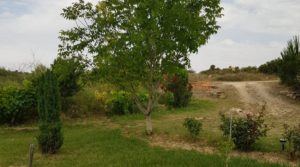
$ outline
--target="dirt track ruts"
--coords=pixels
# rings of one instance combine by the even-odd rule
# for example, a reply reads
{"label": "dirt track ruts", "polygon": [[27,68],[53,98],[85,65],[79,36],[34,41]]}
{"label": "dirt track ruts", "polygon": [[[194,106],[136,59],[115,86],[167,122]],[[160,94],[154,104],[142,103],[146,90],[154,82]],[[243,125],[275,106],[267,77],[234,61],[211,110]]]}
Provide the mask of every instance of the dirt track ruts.
{"label": "dirt track ruts", "polygon": [[276,95],[277,92],[270,93],[272,92],[270,85],[279,82],[277,81],[249,81],[245,82],[225,82],[222,84],[230,85],[234,87],[237,91],[240,97],[240,100],[244,103],[245,109],[250,109],[255,106],[260,105],[266,104],[266,110],[267,110],[269,114],[276,115],[282,115],[287,114],[296,110],[299,110],[299,107],[293,104],[286,100],[284,100],[278,95]]}

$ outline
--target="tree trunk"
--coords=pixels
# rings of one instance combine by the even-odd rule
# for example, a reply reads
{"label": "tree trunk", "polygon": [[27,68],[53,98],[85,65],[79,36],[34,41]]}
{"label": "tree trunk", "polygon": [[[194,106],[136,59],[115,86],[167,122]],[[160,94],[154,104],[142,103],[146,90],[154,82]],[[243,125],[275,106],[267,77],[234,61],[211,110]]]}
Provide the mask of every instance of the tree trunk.
{"label": "tree trunk", "polygon": [[145,115],[146,119],[146,134],[148,135],[152,135],[153,131],[152,127],[151,114],[150,113]]}

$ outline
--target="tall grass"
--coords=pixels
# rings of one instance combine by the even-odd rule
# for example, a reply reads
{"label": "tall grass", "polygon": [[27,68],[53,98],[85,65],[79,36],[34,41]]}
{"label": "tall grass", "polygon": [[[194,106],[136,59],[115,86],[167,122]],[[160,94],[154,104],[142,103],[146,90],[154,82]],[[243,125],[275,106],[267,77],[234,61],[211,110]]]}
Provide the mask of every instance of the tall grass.
{"label": "tall grass", "polygon": [[274,80],[278,79],[278,77],[274,75],[264,74],[260,73],[248,72],[235,72],[237,73],[229,72],[225,73],[225,72],[223,73],[216,73],[206,74],[202,73],[198,74],[190,74],[190,81],[194,82],[196,81],[203,80],[222,81],[259,81],[270,80]]}

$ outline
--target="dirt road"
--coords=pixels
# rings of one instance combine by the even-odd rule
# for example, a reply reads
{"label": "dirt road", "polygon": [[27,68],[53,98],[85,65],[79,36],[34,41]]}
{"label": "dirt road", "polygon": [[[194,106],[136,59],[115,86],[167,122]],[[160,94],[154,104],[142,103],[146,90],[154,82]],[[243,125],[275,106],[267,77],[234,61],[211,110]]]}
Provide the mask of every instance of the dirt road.
{"label": "dirt road", "polygon": [[222,84],[233,86],[237,91],[239,95],[241,101],[244,103],[245,109],[250,109],[259,105],[267,104],[266,105],[266,109],[268,113],[274,115],[274,116],[283,115],[293,112],[300,109],[298,105],[292,103],[288,100],[283,98],[277,93],[279,92],[273,92],[278,90],[272,90],[272,85],[277,84],[278,84],[278,81],[250,81],[248,82],[225,82]]}

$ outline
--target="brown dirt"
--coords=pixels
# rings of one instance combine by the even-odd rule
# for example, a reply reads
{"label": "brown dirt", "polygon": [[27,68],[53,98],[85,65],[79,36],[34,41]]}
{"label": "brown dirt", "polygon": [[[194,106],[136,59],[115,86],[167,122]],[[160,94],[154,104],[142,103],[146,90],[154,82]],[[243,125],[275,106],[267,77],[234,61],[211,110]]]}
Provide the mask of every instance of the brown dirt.
{"label": "brown dirt", "polygon": [[287,116],[292,113],[297,112],[299,109],[299,105],[294,104],[287,100],[282,98],[281,96],[273,92],[275,91],[279,91],[277,90],[272,89],[272,85],[277,84],[279,84],[278,81],[250,81],[248,82],[225,82],[222,84],[233,86],[238,92],[240,98],[243,103],[246,110],[250,110],[255,106],[259,105],[266,104],[267,115],[268,114],[275,116]]}
{"label": "brown dirt", "polygon": [[163,137],[160,135],[153,135],[149,138],[151,146],[158,146],[166,148],[179,149],[190,150],[194,150],[202,153],[209,154],[213,154],[217,152],[215,148],[201,145],[198,145],[200,144],[195,142],[193,143],[189,143],[185,141],[170,139],[168,140],[167,138]]}

